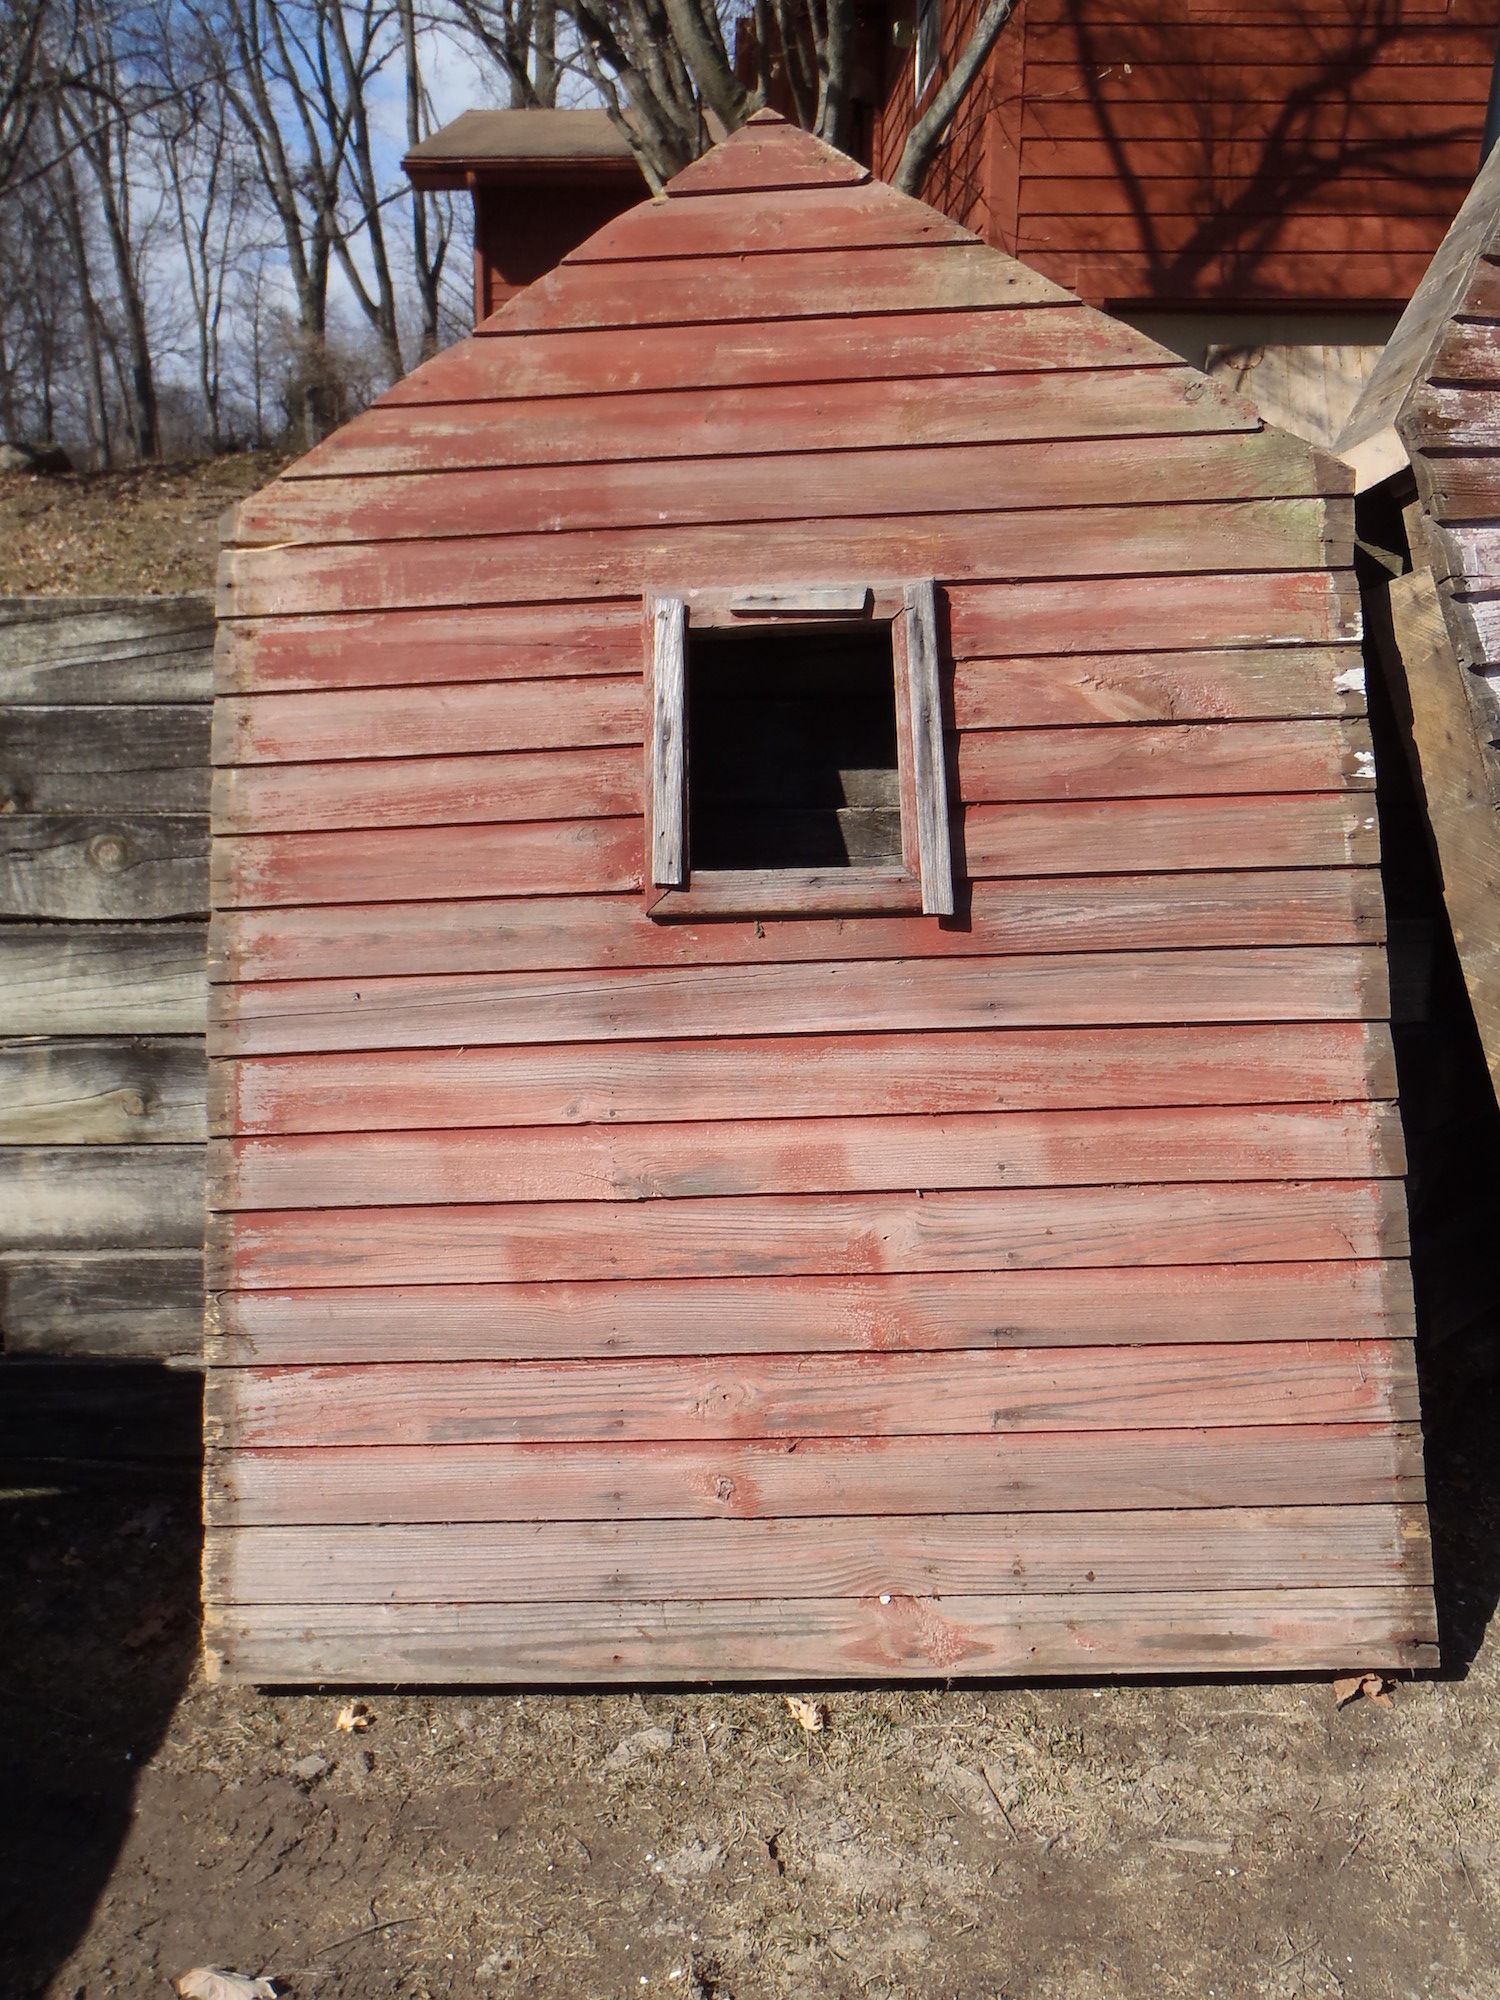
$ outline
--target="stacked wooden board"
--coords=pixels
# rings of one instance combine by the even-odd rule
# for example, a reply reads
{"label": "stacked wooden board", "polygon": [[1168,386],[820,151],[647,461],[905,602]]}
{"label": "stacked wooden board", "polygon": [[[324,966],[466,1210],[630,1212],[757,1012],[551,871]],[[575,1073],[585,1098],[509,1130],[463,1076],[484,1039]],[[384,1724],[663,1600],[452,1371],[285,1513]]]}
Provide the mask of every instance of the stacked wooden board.
{"label": "stacked wooden board", "polygon": [[0,1336],[6,1356],[63,1356],[130,1362],[196,1355],[201,1349],[209,738],[213,609],[207,598],[145,600],[18,599],[0,609],[0,855]]}
{"label": "stacked wooden board", "polygon": [[[1431,1663],[1435,1655],[1369,742],[1365,729],[1348,474],[1156,348],[765,114],[242,507],[223,563],[215,729],[206,1639],[213,1672],[262,1680],[1026,1674]],[[654,923],[644,907],[643,604],[648,593],[870,577],[939,579],[960,913]]]}
{"label": "stacked wooden board", "polygon": [[1336,444],[1369,497],[1371,522],[1383,517],[1395,575],[1371,587],[1372,630],[1408,741],[1440,867],[1444,900],[1492,1079],[1500,1089],[1500,711],[1500,623],[1495,610],[1500,581],[1500,150],[1487,160]]}

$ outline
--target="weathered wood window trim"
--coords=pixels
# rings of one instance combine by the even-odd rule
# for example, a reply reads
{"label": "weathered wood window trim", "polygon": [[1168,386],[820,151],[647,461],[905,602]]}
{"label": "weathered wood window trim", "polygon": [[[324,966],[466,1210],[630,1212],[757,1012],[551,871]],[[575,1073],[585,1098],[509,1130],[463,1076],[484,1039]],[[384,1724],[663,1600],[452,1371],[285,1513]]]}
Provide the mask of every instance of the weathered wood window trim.
{"label": "weathered wood window trim", "polygon": [[[648,593],[645,605],[645,668],[649,725],[646,747],[646,871],[648,912],[659,921],[715,916],[836,915],[901,912],[948,915],[955,909],[941,693],[936,584],[927,578],[909,582]],[[890,626],[895,683],[902,859],[900,867],[694,871],[688,849],[686,667],[689,629],[741,629],[753,625],[803,627],[822,621],[847,626],[868,621]]]}

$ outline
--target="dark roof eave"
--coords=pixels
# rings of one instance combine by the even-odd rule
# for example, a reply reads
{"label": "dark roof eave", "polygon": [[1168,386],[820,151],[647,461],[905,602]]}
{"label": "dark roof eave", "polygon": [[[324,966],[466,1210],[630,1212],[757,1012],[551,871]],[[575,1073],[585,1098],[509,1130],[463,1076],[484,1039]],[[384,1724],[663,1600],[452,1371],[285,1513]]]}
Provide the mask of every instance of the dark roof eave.
{"label": "dark roof eave", "polygon": [[617,181],[647,183],[634,156],[533,157],[529,158],[482,156],[438,158],[407,154],[400,165],[413,186],[424,191],[462,190],[480,184],[524,186]]}

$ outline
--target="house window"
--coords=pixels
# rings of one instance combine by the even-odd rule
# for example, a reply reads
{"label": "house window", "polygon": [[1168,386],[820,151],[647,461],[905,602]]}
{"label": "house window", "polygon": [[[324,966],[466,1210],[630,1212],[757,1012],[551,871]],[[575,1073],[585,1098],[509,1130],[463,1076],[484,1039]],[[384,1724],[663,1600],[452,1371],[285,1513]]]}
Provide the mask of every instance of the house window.
{"label": "house window", "polygon": [[664,596],[651,600],[647,670],[651,688],[649,900],[653,917],[920,911],[951,914],[953,898],[933,585],[813,586],[792,590]]}
{"label": "house window", "polygon": [[919,0],[916,24],[914,78],[915,98],[920,101],[937,69],[940,56],[941,19],[940,0]]}

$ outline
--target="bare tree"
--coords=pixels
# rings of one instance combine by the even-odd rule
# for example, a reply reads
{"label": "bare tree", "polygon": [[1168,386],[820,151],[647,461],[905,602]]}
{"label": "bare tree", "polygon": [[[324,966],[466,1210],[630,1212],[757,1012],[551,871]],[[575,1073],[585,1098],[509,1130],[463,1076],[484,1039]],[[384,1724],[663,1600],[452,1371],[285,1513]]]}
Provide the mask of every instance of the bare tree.
{"label": "bare tree", "polygon": [[[414,186],[410,193],[413,264],[421,315],[419,359],[428,360],[441,344],[441,300],[443,271],[454,228],[451,204]],[[433,125],[431,103],[422,77],[414,0],[398,0],[405,82],[406,135],[409,149],[429,135]],[[551,82],[554,93],[556,80],[554,64]],[[555,33],[555,12],[549,17]]]}
{"label": "bare tree", "polygon": [[63,127],[60,109],[55,100],[50,108],[54,160],[45,185],[52,216],[68,247],[79,312],[86,416],[89,439],[98,465],[109,466],[113,457],[109,402],[106,388],[105,359],[110,346],[105,317],[97,294],[89,238],[89,219]]}
{"label": "bare tree", "polygon": [[558,0],[495,0],[452,0],[449,17],[463,28],[493,62],[507,82],[511,109],[555,107],[560,71],[557,40]]}
{"label": "bare tree", "polygon": [[43,99],[41,76],[44,31],[49,24],[50,0],[0,0],[0,189],[6,188],[24,151]]}
{"label": "bare tree", "polygon": [[[201,57],[215,64],[217,81],[252,150],[260,179],[282,238],[288,278],[295,298],[302,369],[299,427],[307,444],[324,435],[332,423],[324,366],[327,332],[328,280],[335,236],[343,155],[347,142],[347,115],[336,120],[333,130],[323,130],[313,116],[299,65],[307,62],[306,52],[274,0],[186,0],[195,20]],[[321,61],[333,89],[325,48],[314,45],[313,62]]]}
{"label": "bare tree", "polygon": [[82,57],[82,76],[56,72],[52,79],[52,99],[58,116],[55,128],[62,160],[75,153],[89,169],[109,255],[126,346],[129,416],[136,455],[144,460],[158,456],[160,441],[156,384],[143,281],[144,232],[138,228],[135,210],[138,187],[132,160],[133,110],[140,93],[118,48],[114,21],[104,0],[74,0],[73,29]]}
{"label": "bare tree", "polygon": [[[752,0],[757,78],[750,88],[738,76],[726,34],[726,13],[716,0],[557,0],[576,41],[577,59],[635,149],[649,182],[657,188],[705,149],[711,125],[732,131],[768,99],[774,65],[780,67],[797,121],[842,150],[854,145],[856,124],[853,84],[858,0]],[[958,106],[982,69],[1017,0],[985,0],[966,43],[907,141],[895,184],[916,194]],[[453,0],[470,31],[513,80],[517,74],[518,0]]]}
{"label": "bare tree", "polygon": [[911,129],[893,183],[902,192],[915,196],[920,195],[926,174],[959,106],[981,70],[1015,8],[1018,0],[985,0],[970,36],[927,108]]}
{"label": "bare tree", "polygon": [[[223,323],[235,270],[257,246],[252,242],[256,188],[252,179],[245,141],[232,115],[226,95],[211,76],[206,82],[190,76],[155,107],[149,121],[156,163],[167,192],[192,316],[196,375],[211,449],[217,452],[224,445]],[[169,34],[163,39],[164,59],[169,75],[177,56]]]}

